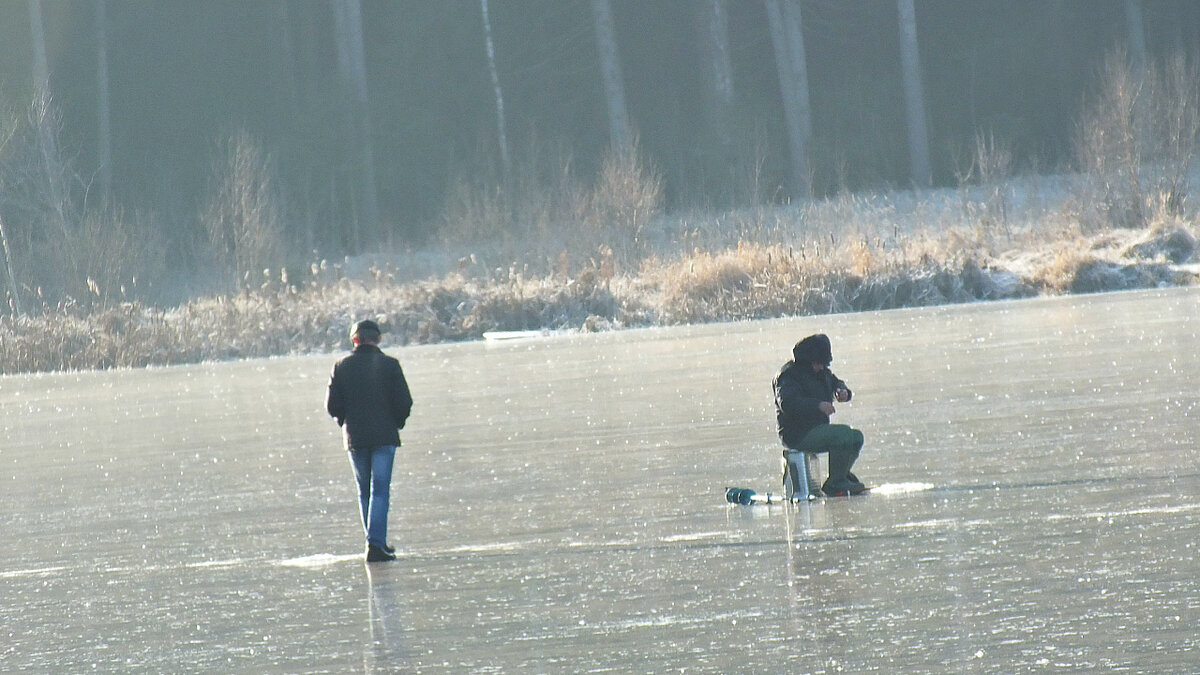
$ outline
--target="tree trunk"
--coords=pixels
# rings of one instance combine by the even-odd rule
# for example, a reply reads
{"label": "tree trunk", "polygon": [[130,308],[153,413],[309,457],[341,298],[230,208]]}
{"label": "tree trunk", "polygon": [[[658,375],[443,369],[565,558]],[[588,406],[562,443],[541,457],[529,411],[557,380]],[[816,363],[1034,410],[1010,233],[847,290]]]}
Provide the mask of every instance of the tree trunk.
{"label": "tree trunk", "polygon": [[[772,43],[774,49],[791,157],[791,183],[793,194],[798,197],[808,197],[810,193],[810,171],[808,166],[807,155],[811,124],[809,117],[806,63],[804,59],[799,8],[782,8],[779,0],[765,0]],[[783,0],[790,5],[792,0]]]}
{"label": "tree trunk", "polygon": [[927,122],[920,70],[914,4],[913,0],[897,0],[898,6],[902,76],[908,129],[911,180],[916,187],[930,187],[932,183],[932,174],[930,161]]}
{"label": "tree trunk", "polygon": [[102,198],[108,199],[111,189],[111,126],[109,92],[109,76],[108,69],[106,0],[96,0],[95,30],[96,38],[98,108],[98,139],[97,156],[99,168],[98,177]]}
{"label": "tree trunk", "polygon": [[30,18],[31,38],[34,55],[34,89],[49,89],[49,78],[48,61],[45,46],[45,40],[40,0],[28,0],[28,6]]}
{"label": "tree trunk", "polygon": [[803,147],[805,151],[804,166],[805,173],[800,176],[804,186],[804,195],[808,196],[811,178],[808,174],[811,170],[808,160],[807,153],[810,147],[812,135],[810,97],[806,55],[804,45],[800,4],[798,0],[783,0],[781,7],[783,11],[783,22],[786,33],[795,85],[798,129],[801,135]]}
{"label": "tree trunk", "polygon": [[610,129],[610,145],[614,152],[626,152],[631,144],[631,137],[625,100],[624,85],[612,16],[610,0],[590,0],[596,23],[596,35],[602,79],[606,99]]}
{"label": "tree trunk", "polygon": [[710,132],[724,155],[732,143],[732,133],[734,93],[728,30],[728,16],[724,0],[708,0],[701,11],[702,15],[699,30],[705,53],[709,95],[708,110],[708,120]]}
{"label": "tree trunk", "polygon": [[[270,67],[275,79],[280,83],[281,95],[287,112],[283,119],[286,137],[298,148],[305,143],[300,123],[303,102],[301,97],[295,43],[294,14],[303,10],[290,11],[288,0],[274,0],[274,17],[272,21],[271,40],[276,46],[271,57]],[[285,196],[287,203],[285,209],[291,217],[299,220],[300,224],[296,226],[285,226],[291,239],[299,242],[306,255],[312,255],[316,248],[315,219],[311,206],[312,198],[311,191],[302,186],[305,173],[295,152],[286,152],[279,161],[279,174],[286,189]],[[299,207],[290,203],[294,198]]]}
{"label": "tree trunk", "polygon": [[491,81],[494,93],[497,117],[498,146],[501,157],[504,179],[507,180],[511,173],[511,162],[507,137],[503,94],[497,69],[489,15],[489,0],[480,0],[485,40],[485,44]]}
{"label": "tree trunk", "polygon": [[365,63],[365,49],[360,0],[335,0],[335,29],[337,33],[338,62],[341,75],[350,95],[349,107],[350,125],[359,167],[356,190],[359,197],[358,213],[361,221],[356,249],[360,252],[366,247],[380,244],[378,203],[372,143],[367,81]]}
{"label": "tree trunk", "polygon": [[1129,34],[1129,47],[1131,63],[1135,73],[1140,75],[1144,70],[1146,59],[1146,44],[1141,0],[1125,0],[1124,5]]}

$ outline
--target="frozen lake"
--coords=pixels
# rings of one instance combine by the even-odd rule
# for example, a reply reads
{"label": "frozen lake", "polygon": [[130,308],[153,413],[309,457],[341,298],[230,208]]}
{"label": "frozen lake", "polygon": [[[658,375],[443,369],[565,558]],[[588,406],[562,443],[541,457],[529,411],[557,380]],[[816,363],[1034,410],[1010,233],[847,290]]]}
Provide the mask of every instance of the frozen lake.
{"label": "frozen lake", "polygon": [[[1200,288],[468,344],[384,349],[402,360],[416,403],[394,474],[390,536],[400,561],[366,567],[349,464],[321,404],[334,355],[147,370],[0,378],[0,616],[0,671],[557,673],[768,672],[835,673],[1200,672],[1200,379],[1197,372]],[[863,429],[868,439],[855,473],[883,488],[870,496],[794,506],[729,506],[723,500],[725,485],[780,490],[770,380],[797,338],[824,331],[834,340],[834,369],[856,392],[834,419]]]}

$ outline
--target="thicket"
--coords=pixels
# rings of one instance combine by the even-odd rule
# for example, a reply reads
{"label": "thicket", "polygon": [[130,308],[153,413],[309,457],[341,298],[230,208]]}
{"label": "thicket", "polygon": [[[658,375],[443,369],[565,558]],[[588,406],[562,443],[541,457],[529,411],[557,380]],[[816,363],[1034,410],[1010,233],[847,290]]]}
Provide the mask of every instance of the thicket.
{"label": "thicket", "polygon": [[7,310],[0,318],[0,366],[4,373],[167,364],[342,349],[348,324],[367,315],[385,323],[392,344],[472,339],[490,330],[549,329],[599,330],[619,327],[865,310],[1195,282],[1198,224],[1187,197],[1200,125],[1196,61],[1179,58],[1134,72],[1120,56],[1107,60],[1096,94],[1083,107],[1077,137],[1078,172],[1065,177],[1014,176],[1006,143],[982,129],[961,164],[957,191],[845,195],[794,205],[757,205],[716,213],[663,213],[662,176],[634,150],[609,156],[595,177],[579,176],[566,152],[532,152],[503,180],[462,179],[451,193],[437,227],[442,241],[437,249],[334,261],[305,259],[303,245],[285,238],[289,198],[276,182],[273,156],[251,135],[237,129],[219,144],[206,205],[198,214],[189,252],[213,273],[208,292],[178,306],[158,306],[149,290],[177,271],[166,265],[157,219],[88,200],[88,183],[75,175],[55,142],[56,120],[51,102],[40,98],[25,114],[0,116],[0,215]]}
{"label": "thicket", "polygon": [[1144,227],[1161,211],[1170,216],[1183,215],[1186,210],[1190,173],[1200,138],[1200,69],[1196,58],[1188,59],[1178,53],[1161,63],[1150,62],[1141,69],[1133,67],[1123,53],[1117,51],[1105,59],[1098,90],[1082,113],[1075,144],[1080,172],[1089,179],[1083,221],[1097,226]]}

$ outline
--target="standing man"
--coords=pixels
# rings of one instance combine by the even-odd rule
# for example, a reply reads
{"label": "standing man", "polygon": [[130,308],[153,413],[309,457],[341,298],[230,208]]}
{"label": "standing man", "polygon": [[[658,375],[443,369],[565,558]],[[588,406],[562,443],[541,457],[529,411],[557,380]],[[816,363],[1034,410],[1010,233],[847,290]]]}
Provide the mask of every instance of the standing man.
{"label": "standing man", "polygon": [[334,365],[328,388],[325,408],[343,430],[345,443],[356,478],[362,519],[367,541],[366,562],[393,561],[397,557],[386,539],[391,476],[395,451],[400,444],[399,429],[403,428],[410,413],[413,401],[399,361],[380,351],[381,332],[377,322],[366,320],[354,324],[351,333],[354,351]]}
{"label": "standing man", "polygon": [[777,414],[778,433],[785,447],[792,451],[815,453],[828,453],[828,476],[821,489],[828,496],[841,496],[863,493],[867,487],[850,471],[865,440],[862,432],[847,425],[830,423],[830,416],[836,412],[833,402],[850,402],[852,394],[847,385],[829,370],[832,360],[830,339],[822,333],[805,337],[793,347],[793,359],[782,366],[773,383]]}

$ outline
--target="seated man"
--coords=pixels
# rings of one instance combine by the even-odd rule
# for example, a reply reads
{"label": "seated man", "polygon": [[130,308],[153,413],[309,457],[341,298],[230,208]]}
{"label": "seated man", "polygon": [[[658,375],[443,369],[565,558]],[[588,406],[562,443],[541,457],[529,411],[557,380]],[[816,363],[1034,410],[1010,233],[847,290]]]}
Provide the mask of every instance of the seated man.
{"label": "seated man", "polygon": [[832,401],[849,402],[853,396],[846,384],[829,370],[832,360],[830,339],[822,333],[805,338],[795,345],[792,360],[782,366],[773,383],[777,414],[778,433],[783,443],[789,450],[816,453],[829,453],[828,478],[821,487],[826,496],[841,496],[863,493],[867,487],[850,471],[864,442],[863,432],[846,425],[830,423],[830,416],[836,412]]}

